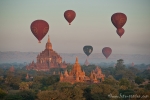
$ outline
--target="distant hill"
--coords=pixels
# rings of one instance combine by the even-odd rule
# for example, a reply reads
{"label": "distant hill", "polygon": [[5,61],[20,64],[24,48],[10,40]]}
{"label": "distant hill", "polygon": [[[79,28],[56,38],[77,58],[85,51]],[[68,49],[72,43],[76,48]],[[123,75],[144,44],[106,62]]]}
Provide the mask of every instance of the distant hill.
{"label": "distant hill", "polygon": [[[124,59],[125,64],[126,63],[130,63],[134,62],[136,64],[142,64],[140,63],[150,64],[150,55],[145,55],[135,54],[131,55],[127,54],[111,54],[109,58],[107,59],[102,55],[104,54],[98,53],[93,53],[89,56],[88,61],[91,64],[96,64],[104,62],[106,63],[115,62],[115,64],[118,59]],[[40,52],[21,52],[15,51],[11,51],[9,52],[0,52],[0,63],[15,63],[13,62],[22,63],[26,63],[24,62],[29,63],[33,61],[33,60],[36,61],[36,58],[39,53]],[[87,57],[84,53],[59,53],[63,59],[64,60],[68,63],[74,63],[75,61],[76,55],[78,58],[80,63],[83,64],[85,61]]]}

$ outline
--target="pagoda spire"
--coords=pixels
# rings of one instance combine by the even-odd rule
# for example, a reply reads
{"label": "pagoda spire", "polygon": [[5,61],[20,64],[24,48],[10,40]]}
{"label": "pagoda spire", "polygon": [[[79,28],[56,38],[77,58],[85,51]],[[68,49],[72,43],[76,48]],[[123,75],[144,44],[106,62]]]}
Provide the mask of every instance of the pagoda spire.
{"label": "pagoda spire", "polygon": [[46,44],[46,49],[51,50],[52,50],[52,43],[51,45],[49,34],[48,36],[48,40]]}
{"label": "pagoda spire", "polygon": [[76,57],[76,62],[74,63],[78,63],[78,57]]}
{"label": "pagoda spire", "polygon": [[50,43],[50,38],[48,34],[48,39],[47,43]]}

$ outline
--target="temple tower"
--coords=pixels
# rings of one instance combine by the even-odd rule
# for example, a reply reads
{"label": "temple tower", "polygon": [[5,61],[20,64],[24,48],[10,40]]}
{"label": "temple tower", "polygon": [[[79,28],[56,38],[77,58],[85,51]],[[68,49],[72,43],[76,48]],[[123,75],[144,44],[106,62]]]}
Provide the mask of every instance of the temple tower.
{"label": "temple tower", "polygon": [[82,73],[81,67],[78,61],[78,60],[77,56],[76,59],[75,63],[71,72],[72,75],[75,75],[79,73]]}
{"label": "temple tower", "polygon": [[35,62],[29,64],[29,65],[26,66],[26,69],[29,70],[35,70],[44,71],[48,71],[52,68],[66,68],[67,66],[68,65],[64,62],[63,64],[62,61],[62,57],[56,52],[52,49],[52,45],[50,41],[50,37],[48,34],[48,39],[46,44],[45,46],[45,50],[41,52],[41,53],[37,55],[37,62],[33,63]]}
{"label": "temple tower", "polygon": [[51,45],[49,34],[48,36],[48,40],[46,44],[46,49],[48,50],[52,50],[52,43]]}

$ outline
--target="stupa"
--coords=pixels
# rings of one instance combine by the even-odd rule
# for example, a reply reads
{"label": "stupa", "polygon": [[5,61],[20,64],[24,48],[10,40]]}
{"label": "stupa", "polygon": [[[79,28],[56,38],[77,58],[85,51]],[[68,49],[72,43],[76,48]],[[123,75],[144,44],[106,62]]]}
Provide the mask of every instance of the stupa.
{"label": "stupa", "polygon": [[91,72],[91,73],[90,77],[86,76],[84,71],[82,70],[80,65],[78,61],[78,59],[76,56],[76,60],[74,65],[73,66],[72,70],[68,72],[67,70],[63,73],[65,74],[61,73],[60,74],[60,82],[68,82],[73,84],[77,82],[81,82],[92,83],[99,83],[100,81],[99,79],[98,81],[97,74],[96,76],[95,72]]}
{"label": "stupa", "polygon": [[66,68],[67,66],[67,65],[64,60],[62,63],[62,57],[58,54],[52,49],[52,45],[50,41],[50,37],[48,35],[48,40],[45,47],[45,50],[40,53],[37,57],[37,61],[36,64],[33,60],[29,65],[26,66],[26,70],[30,70],[43,71],[48,71],[52,68]]}

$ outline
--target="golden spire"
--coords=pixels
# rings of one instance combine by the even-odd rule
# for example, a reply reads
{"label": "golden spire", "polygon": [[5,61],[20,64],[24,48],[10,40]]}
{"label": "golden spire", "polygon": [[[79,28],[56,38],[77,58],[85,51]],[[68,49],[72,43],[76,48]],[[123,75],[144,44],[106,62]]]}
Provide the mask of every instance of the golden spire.
{"label": "golden spire", "polygon": [[78,57],[76,57],[76,62],[74,63],[78,63]]}
{"label": "golden spire", "polygon": [[71,72],[72,75],[76,75],[78,73],[82,73],[81,67],[78,61],[78,57],[76,57],[76,60],[74,66],[73,64],[73,68]]}
{"label": "golden spire", "polygon": [[50,38],[48,34],[48,40],[46,44],[46,49],[47,49],[51,50],[52,48],[52,44],[50,42]]}
{"label": "golden spire", "polygon": [[47,43],[50,43],[50,38],[48,34],[48,39]]}

